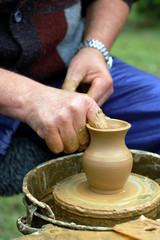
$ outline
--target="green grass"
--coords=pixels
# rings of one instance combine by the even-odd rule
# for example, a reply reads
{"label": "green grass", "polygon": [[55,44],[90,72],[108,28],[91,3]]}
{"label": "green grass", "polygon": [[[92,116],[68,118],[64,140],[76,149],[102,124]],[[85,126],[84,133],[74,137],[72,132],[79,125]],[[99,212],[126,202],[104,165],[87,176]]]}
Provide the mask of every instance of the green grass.
{"label": "green grass", "polygon": [[[160,76],[160,58],[159,51],[160,43],[159,45],[160,33],[160,28],[147,28],[146,25],[143,20],[143,16],[141,15],[137,15],[136,9],[137,7],[136,5],[141,3],[137,1],[137,4],[133,4],[132,9],[132,10],[128,19],[127,23],[116,40],[111,50],[112,55],[113,55],[134,66],[148,72],[158,76]],[[140,1],[144,1],[146,0],[142,0]]]}
{"label": "green grass", "polygon": [[[129,21],[127,25],[122,32],[114,44],[111,53],[116,56],[129,63],[141,69],[149,72],[158,76],[160,76],[160,72],[159,68],[160,62],[159,48],[160,30],[158,29],[146,29],[148,28],[143,29]],[[25,214],[25,209],[22,203],[22,194],[11,197],[0,197],[0,240],[10,240],[22,235],[17,229],[16,225],[16,221],[18,217]]]}
{"label": "green grass", "polygon": [[23,236],[22,235],[18,230],[16,226],[16,220],[17,220],[19,216],[21,216],[25,215],[25,207],[23,206],[22,199],[22,194],[21,194],[10,197],[0,197],[0,240],[11,240],[17,237]]}
{"label": "green grass", "polygon": [[112,55],[113,55],[121,59],[130,64],[143,70],[151,73],[155,75],[160,76],[160,61],[159,48],[160,30],[158,29],[148,29],[146,28],[144,29],[133,26],[131,25],[133,24],[128,24],[123,30],[115,42],[111,50]]}

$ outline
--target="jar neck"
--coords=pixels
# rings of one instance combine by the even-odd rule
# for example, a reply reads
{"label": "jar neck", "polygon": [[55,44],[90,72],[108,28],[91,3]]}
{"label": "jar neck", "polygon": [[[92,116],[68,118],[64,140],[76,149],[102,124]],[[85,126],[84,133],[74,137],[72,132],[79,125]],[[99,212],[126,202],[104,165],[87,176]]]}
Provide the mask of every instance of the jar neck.
{"label": "jar neck", "polygon": [[120,146],[125,146],[125,137],[128,130],[129,129],[124,129],[126,130],[116,131],[107,131],[101,132],[103,131],[98,131],[90,130],[90,136],[91,140],[90,145],[93,147],[97,147],[97,145],[101,148],[103,149],[105,147],[109,148],[110,146],[115,147],[115,149]]}

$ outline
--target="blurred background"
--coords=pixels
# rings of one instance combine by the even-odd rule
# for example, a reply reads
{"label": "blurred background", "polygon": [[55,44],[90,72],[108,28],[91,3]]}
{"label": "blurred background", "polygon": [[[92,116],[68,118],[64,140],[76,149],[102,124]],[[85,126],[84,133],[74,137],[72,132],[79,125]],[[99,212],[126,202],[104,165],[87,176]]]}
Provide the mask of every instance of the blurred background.
{"label": "blurred background", "polygon": [[[142,0],[134,4],[133,4],[131,12],[126,24],[123,30],[115,42],[111,51],[111,54],[134,66],[151,73],[160,77],[160,0]],[[21,234],[17,229],[16,225],[16,221],[19,216],[25,215],[25,208],[22,203],[22,194],[9,197],[0,197],[0,240],[10,240],[15,238],[21,236]]]}
{"label": "blurred background", "polygon": [[160,49],[159,51],[160,45],[160,0],[140,0],[140,1],[132,5],[131,13],[128,19],[127,23],[117,39],[116,40],[111,51],[112,55],[113,55],[134,66],[158,76],[160,76]]}

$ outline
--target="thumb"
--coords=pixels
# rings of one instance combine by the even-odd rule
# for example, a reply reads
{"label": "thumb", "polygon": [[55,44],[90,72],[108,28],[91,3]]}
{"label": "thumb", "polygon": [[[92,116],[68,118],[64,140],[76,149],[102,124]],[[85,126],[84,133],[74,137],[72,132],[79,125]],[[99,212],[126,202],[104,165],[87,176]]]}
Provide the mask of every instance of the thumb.
{"label": "thumb", "polygon": [[81,81],[83,80],[84,76],[83,77],[84,73],[81,71],[80,70],[81,74],[80,74],[77,72],[73,72],[69,69],[71,68],[69,68],[66,75],[64,82],[62,86],[62,89],[68,91],[75,92]]}
{"label": "thumb", "polygon": [[90,108],[87,114],[87,119],[90,126],[94,128],[101,129],[107,129],[109,128],[108,119],[109,117],[106,116],[100,108],[96,109],[94,109],[94,110]]}

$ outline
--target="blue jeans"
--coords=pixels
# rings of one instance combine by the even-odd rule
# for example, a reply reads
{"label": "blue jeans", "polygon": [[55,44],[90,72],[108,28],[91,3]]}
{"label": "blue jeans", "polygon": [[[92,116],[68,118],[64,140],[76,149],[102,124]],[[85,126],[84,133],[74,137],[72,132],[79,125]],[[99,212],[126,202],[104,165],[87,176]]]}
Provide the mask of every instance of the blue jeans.
{"label": "blue jeans", "polygon": [[106,103],[102,107],[105,114],[112,118],[115,118],[127,121],[132,125],[126,136],[126,142],[127,146],[131,149],[136,149],[154,152],[160,154],[160,78],[140,70],[127,64],[116,58],[115,57],[113,68],[111,69],[111,73],[113,80],[114,92]]}

